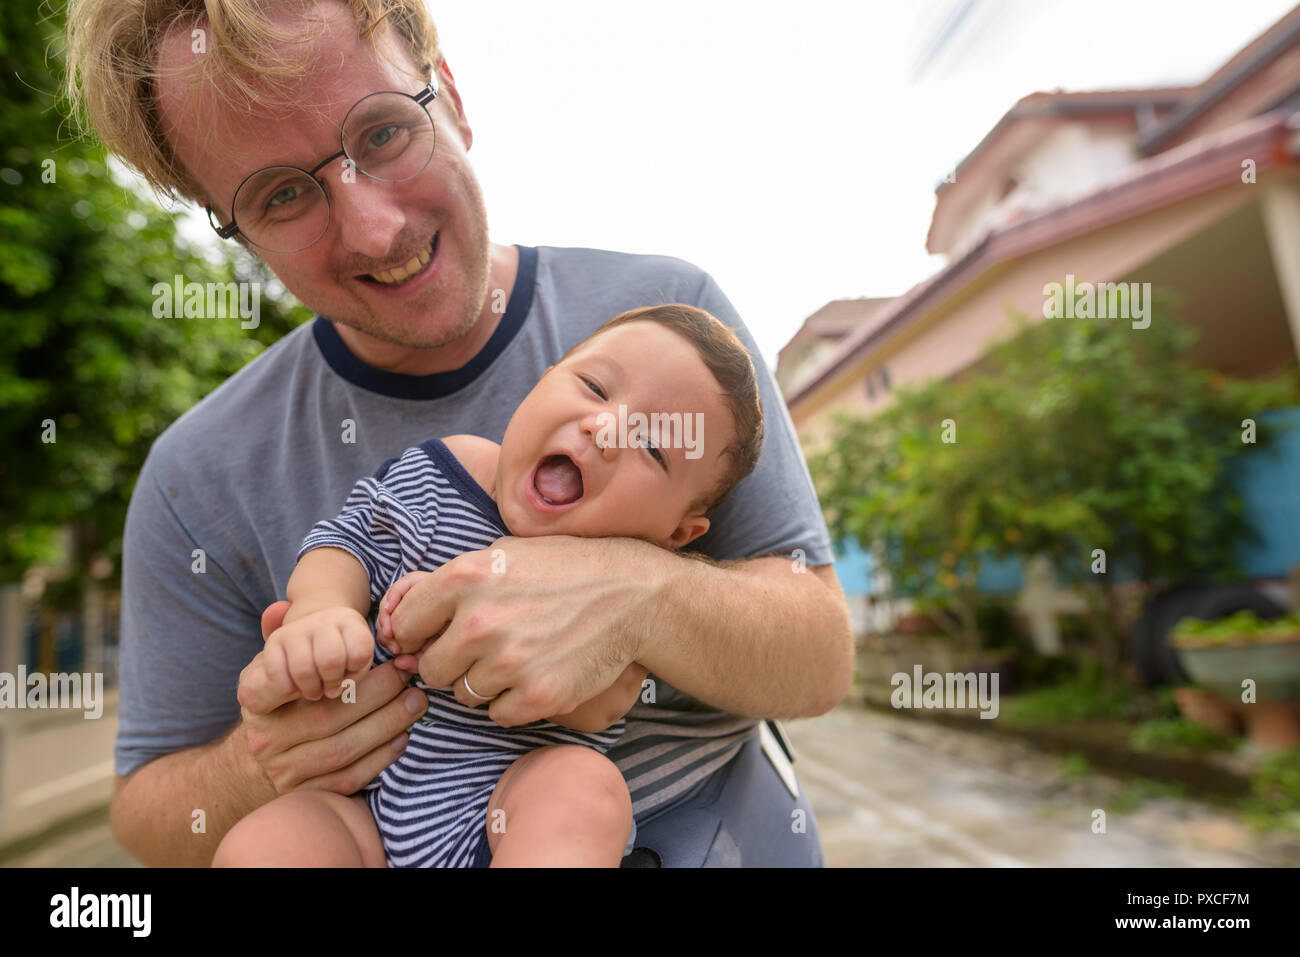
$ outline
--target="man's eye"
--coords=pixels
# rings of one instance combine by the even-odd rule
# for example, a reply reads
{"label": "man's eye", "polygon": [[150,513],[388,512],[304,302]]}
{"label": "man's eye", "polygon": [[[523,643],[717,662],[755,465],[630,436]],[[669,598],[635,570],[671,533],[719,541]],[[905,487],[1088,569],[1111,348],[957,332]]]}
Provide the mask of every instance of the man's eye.
{"label": "man's eye", "polygon": [[395,134],[396,126],[388,126],[377,131],[369,137],[369,145],[373,148],[381,148],[387,145]]}
{"label": "man's eye", "polygon": [[587,385],[589,389],[597,395],[603,400],[607,399],[600,387],[590,380],[583,378],[583,382]]}
{"label": "man's eye", "polygon": [[288,205],[298,198],[301,188],[295,185],[290,185],[282,188],[272,194],[268,201],[268,207],[283,207]]}

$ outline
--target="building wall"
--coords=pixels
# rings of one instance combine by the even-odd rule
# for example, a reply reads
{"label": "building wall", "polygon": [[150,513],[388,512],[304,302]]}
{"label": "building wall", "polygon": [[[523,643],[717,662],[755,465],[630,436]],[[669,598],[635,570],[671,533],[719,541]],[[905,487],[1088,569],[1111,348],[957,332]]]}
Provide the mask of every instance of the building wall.
{"label": "building wall", "polygon": [[867,371],[887,362],[893,386],[953,375],[983,357],[991,342],[1008,334],[1014,328],[1008,310],[1016,310],[1032,321],[1042,321],[1043,284],[1073,274],[1077,281],[1142,281],[1140,267],[1163,251],[1208,227],[1258,195],[1237,183],[995,267],[962,288],[856,362],[815,393],[790,405],[794,423],[813,449],[823,439],[833,411],[856,406],[864,414],[873,413],[891,401],[892,392],[868,402],[862,384]]}
{"label": "building wall", "polygon": [[[977,242],[993,228],[1012,221],[1020,214],[1034,212],[1078,199],[1120,174],[1135,162],[1135,140],[1131,125],[1070,122],[1060,124],[1047,131],[1040,142],[1015,162],[989,177],[980,199],[960,221],[953,250],[954,257]],[[1017,184],[1007,195],[1001,196],[1006,184],[1013,178]]]}

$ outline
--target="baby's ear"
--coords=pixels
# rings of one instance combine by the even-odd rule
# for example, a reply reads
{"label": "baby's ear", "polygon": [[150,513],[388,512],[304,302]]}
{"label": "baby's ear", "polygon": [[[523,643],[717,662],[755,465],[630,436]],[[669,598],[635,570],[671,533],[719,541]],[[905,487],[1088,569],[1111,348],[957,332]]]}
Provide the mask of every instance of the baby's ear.
{"label": "baby's ear", "polygon": [[683,518],[678,527],[671,536],[666,546],[671,549],[680,549],[705,533],[710,528],[710,520],[701,515]]}

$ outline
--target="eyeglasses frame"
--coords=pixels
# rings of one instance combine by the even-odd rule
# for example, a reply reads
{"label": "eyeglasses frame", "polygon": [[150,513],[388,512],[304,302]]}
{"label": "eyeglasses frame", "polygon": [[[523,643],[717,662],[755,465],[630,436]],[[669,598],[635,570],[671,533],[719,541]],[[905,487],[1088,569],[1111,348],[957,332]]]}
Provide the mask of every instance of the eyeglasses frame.
{"label": "eyeglasses frame", "polygon": [[[343,141],[343,131],[351,114],[362,102],[373,96],[390,93],[408,97],[422,107],[428,116],[428,104],[434,101],[439,93],[435,76],[431,76],[425,86],[415,94],[392,90],[380,90],[362,97],[348,111],[339,132],[340,149],[309,171],[293,166],[269,166],[255,171],[244,178],[236,189],[232,198],[232,219],[227,225],[219,226],[210,204],[204,207],[211,226],[220,238],[227,241],[241,231],[233,216],[239,192],[248,181],[269,169],[283,168],[303,173],[318,183],[325,196],[328,210],[329,197],[326,185],[316,174],[339,157],[348,157]],[[359,168],[353,160],[353,168],[377,182],[403,182],[407,180],[388,181],[377,179]],[[280,252],[296,252],[308,248],[320,239],[319,235],[313,242],[297,250]],[[245,235],[248,242],[263,249],[256,241]],[[432,115],[429,122],[433,125]],[[406,179],[413,178],[417,173]]]}

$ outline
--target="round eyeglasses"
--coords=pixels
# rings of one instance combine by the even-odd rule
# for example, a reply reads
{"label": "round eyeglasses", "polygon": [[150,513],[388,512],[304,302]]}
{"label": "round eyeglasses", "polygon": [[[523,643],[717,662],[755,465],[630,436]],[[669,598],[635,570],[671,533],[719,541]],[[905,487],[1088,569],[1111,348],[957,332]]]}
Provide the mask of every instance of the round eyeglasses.
{"label": "round eyeglasses", "polygon": [[374,92],[358,101],[347,113],[340,131],[340,150],[309,171],[289,166],[271,166],[252,173],[237,187],[232,205],[233,219],[224,226],[219,225],[210,206],[205,207],[212,227],[225,240],[239,233],[252,244],[270,252],[293,253],[315,244],[328,229],[331,208],[325,186],[316,174],[336,159],[344,157],[343,183],[354,181],[356,171],[380,182],[401,183],[414,177],[426,168],[434,152],[435,132],[427,106],[437,95],[436,81],[432,80],[416,95],[393,91]]}

